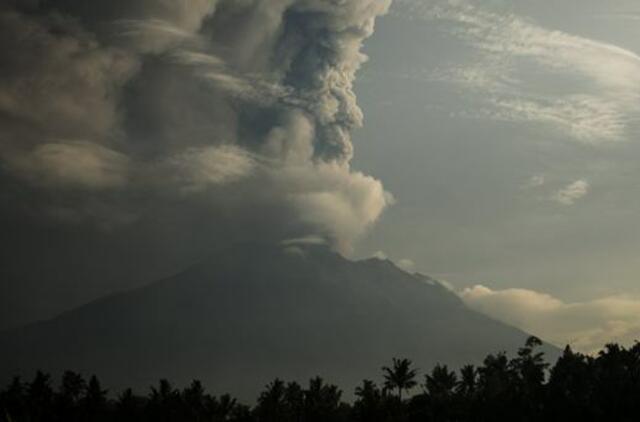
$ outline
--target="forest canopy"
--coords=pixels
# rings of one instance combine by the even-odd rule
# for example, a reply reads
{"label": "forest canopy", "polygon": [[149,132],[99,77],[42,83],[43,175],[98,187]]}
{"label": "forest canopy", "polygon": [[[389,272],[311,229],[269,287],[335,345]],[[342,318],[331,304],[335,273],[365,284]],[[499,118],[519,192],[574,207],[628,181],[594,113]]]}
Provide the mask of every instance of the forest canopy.
{"label": "forest canopy", "polygon": [[465,365],[456,372],[445,365],[437,365],[428,372],[421,372],[407,359],[393,359],[389,366],[383,366],[380,374],[371,374],[381,381],[365,380],[355,388],[355,400],[346,402],[340,389],[318,377],[311,379],[306,386],[277,379],[266,385],[253,406],[242,404],[229,395],[212,396],[197,379],[182,390],[163,378],[144,395],[130,389],[117,393],[104,388],[96,376],[85,377],[73,371],[65,371],[56,387],[50,375],[39,371],[31,381],[25,382],[16,376],[0,393],[0,422],[110,421],[313,422],[352,422],[475,421],[595,420],[630,421],[640,410],[640,342],[629,348],[610,343],[594,357],[574,352],[568,345],[553,366],[547,363],[543,353],[538,351],[541,341],[531,336],[512,358],[501,352],[487,356],[481,366]]}

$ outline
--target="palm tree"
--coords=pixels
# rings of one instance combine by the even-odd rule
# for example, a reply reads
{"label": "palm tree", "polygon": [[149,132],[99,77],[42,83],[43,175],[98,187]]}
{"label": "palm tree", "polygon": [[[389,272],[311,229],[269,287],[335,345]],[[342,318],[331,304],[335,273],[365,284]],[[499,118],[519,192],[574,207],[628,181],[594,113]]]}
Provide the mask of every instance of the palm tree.
{"label": "palm tree", "polygon": [[219,420],[228,420],[231,415],[232,415],[238,404],[236,399],[232,397],[228,394],[222,394],[217,401],[217,410],[215,416],[219,418]]}
{"label": "palm tree", "polygon": [[379,389],[373,381],[368,380],[364,380],[361,386],[357,387],[355,390],[355,394],[357,399],[353,407],[355,419],[358,421],[369,422],[380,420],[381,417],[380,410],[382,403],[382,395]]}
{"label": "palm tree", "polygon": [[453,394],[455,388],[458,383],[456,373],[449,370],[447,366],[438,364],[434,368],[431,374],[426,375],[425,389],[431,396],[440,399],[445,399],[449,397]]}
{"label": "palm tree", "polygon": [[355,390],[355,394],[360,400],[365,401],[379,401],[382,397],[380,392],[378,388],[374,382],[370,380],[363,380],[362,386],[358,386]]}
{"label": "palm tree", "polygon": [[457,386],[456,392],[462,396],[466,399],[470,399],[476,391],[477,385],[477,373],[476,368],[472,365],[466,365],[461,368],[460,373],[460,380]]}
{"label": "palm tree", "polygon": [[412,368],[412,363],[408,358],[401,359],[393,358],[393,364],[391,368],[385,366],[382,369],[384,373],[385,382],[384,385],[386,389],[398,391],[398,397],[401,402],[402,400],[402,392],[405,390],[410,390],[418,384],[415,379],[417,375],[417,370]]}
{"label": "palm tree", "polygon": [[455,419],[453,416],[454,411],[460,411],[459,406],[454,406],[454,391],[457,384],[457,376],[455,372],[449,370],[447,366],[438,364],[433,369],[431,373],[425,376],[425,381],[424,388],[426,392],[431,413],[431,419],[439,421],[449,421]]}
{"label": "palm tree", "polygon": [[542,341],[538,338],[534,336],[529,336],[526,341],[525,346],[518,350],[518,357],[512,361],[514,368],[527,388],[533,388],[541,386],[545,380],[545,372],[548,366],[544,359],[544,352],[536,352],[536,348],[543,345]]}
{"label": "palm tree", "polygon": [[456,391],[458,407],[458,415],[461,415],[463,420],[470,420],[473,414],[477,414],[476,409],[476,402],[478,387],[478,372],[474,365],[466,364],[460,370],[460,376],[459,381],[456,387]]}

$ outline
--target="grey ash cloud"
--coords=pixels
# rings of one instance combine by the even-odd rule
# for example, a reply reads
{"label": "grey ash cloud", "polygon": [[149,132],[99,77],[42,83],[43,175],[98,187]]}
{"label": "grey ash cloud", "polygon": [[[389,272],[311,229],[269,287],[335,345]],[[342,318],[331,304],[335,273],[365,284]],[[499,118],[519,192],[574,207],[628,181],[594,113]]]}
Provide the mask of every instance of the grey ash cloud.
{"label": "grey ash cloud", "polygon": [[[90,191],[146,189],[152,195],[207,194],[218,185],[237,182],[239,188],[258,184],[304,212],[301,219],[338,241],[340,231],[332,226],[341,219],[364,226],[373,222],[390,200],[377,180],[349,170],[353,151],[349,132],[363,123],[352,87],[356,72],[366,57],[360,52],[361,42],[373,32],[374,19],[387,10],[388,1],[366,0],[349,2],[288,0],[284,1],[104,2],[50,1],[31,6],[5,5],[2,12],[4,52],[0,101],[4,134],[0,152],[4,169],[19,182],[42,188],[57,187],[62,195],[82,189]],[[362,231],[360,227],[343,239],[346,244]],[[79,197],[73,208],[83,208],[83,198]]]}
{"label": "grey ash cloud", "polygon": [[[363,41],[373,33],[375,18],[387,12],[391,0],[187,0],[177,1],[147,0],[120,1],[48,0],[23,2],[4,0],[0,6],[0,185],[11,187],[3,192],[3,224],[11,227],[3,262],[22,256],[15,249],[15,238],[32,239],[39,236],[38,226],[48,227],[58,237],[85,239],[67,242],[69,252],[47,252],[57,275],[62,279],[76,247],[89,248],[91,243],[115,242],[125,244],[134,235],[139,247],[161,249],[156,258],[180,248],[179,243],[211,248],[236,239],[320,235],[345,251],[380,215],[393,200],[377,179],[350,169],[353,149],[349,133],[364,121],[352,88],[357,70],[367,58],[360,52]],[[11,280],[47,277],[41,271],[27,276],[13,269]],[[26,247],[20,262],[35,252]]]}

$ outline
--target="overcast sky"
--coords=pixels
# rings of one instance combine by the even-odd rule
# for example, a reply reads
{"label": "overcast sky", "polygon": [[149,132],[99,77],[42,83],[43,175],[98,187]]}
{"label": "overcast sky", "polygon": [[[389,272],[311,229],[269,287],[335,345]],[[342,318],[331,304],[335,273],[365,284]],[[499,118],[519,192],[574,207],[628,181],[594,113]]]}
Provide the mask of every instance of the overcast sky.
{"label": "overcast sky", "polygon": [[[467,1],[397,0],[365,48],[371,59],[359,77],[356,88],[365,116],[365,127],[355,133],[355,166],[379,177],[397,201],[359,246],[358,252],[364,255],[380,250],[391,257],[453,284],[459,290],[470,287],[463,296],[471,305],[505,319],[517,319],[520,325],[559,341],[571,341],[578,330],[601,331],[594,341],[581,332],[582,343],[597,343],[605,337],[630,339],[640,334],[640,282],[640,223],[639,144],[640,90],[640,4],[634,1],[561,0],[547,1]],[[578,326],[567,331],[547,329],[551,313],[560,321],[569,313],[586,313],[594,318],[579,318]],[[514,304],[521,300],[546,304],[533,310]]]}

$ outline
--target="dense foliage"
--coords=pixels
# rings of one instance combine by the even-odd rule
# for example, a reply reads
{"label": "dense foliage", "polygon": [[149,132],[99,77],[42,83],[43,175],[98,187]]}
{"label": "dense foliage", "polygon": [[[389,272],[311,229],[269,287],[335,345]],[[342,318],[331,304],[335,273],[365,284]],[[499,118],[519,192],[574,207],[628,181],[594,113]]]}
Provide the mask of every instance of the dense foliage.
{"label": "dense foliage", "polygon": [[62,377],[59,387],[55,391],[49,374],[38,372],[32,381],[24,383],[17,377],[0,393],[0,422],[108,421],[211,422],[225,421],[240,422],[402,422],[425,421],[571,421],[637,421],[640,414],[640,343],[628,349],[614,344],[607,345],[596,357],[573,352],[568,346],[552,368],[537,349],[541,341],[531,336],[513,359],[502,353],[489,355],[480,367],[468,365],[456,372],[443,365],[438,365],[422,377],[408,359],[394,359],[391,366],[382,368],[382,387],[367,379],[355,389],[355,401],[350,404],[345,403],[338,387],[326,383],[320,378],[313,378],[305,388],[294,382],[275,380],[266,386],[253,408],[240,404],[228,395],[217,397],[207,394],[200,382],[195,381],[182,390],[175,389],[167,380],[162,380],[143,397],[129,389],[116,396],[110,396],[94,375],[87,381],[79,374],[67,370]]}

